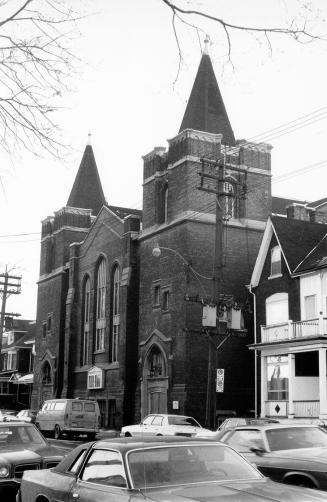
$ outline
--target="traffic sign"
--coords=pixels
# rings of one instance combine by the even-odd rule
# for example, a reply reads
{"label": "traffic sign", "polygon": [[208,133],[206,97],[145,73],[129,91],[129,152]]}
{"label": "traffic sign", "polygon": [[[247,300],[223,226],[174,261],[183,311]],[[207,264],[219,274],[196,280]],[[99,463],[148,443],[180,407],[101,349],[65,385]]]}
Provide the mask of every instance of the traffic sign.
{"label": "traffic sign", "polygon": [[224,392],[224,369],[220,369],[222,368],[216,370],[216,392],[220,393]]}

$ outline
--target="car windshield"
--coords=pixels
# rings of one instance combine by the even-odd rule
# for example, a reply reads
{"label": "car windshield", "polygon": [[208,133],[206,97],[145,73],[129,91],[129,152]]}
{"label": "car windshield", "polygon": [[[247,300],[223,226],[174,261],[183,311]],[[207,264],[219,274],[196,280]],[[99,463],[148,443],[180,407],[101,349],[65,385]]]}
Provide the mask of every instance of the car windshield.
{"label": "car windshield", "polygon": [[39,448],[48,445],[44,439],[37,429],[33,427],[25,425],[15,426],[7,425],[0,428],[0,450],[6,450],[19,447],[20,448],[24,448],[33,449],[33,447]]}
{"label": "car windshield", "polygon": [[290,427],[277,429],[270,429],[266,431],[266,435],[271,452],[272,451],[304,448],[319,447],[327,447],[327,433],[318,427],[307,427]]}
{"label": "car windshield", "polygon": [[206,482],[212,482],[241,479],[261,479],[261,475],[255,468],[233,450],[224,445],[208,444],[194,445],[175,445],[131,451],[128,455],[128,463],[134,488],[155,487]]}
{"label": "car windshield", "polygon": [[171,425],[188,426],[199,427],[200,425],[194,418],[185,416],[168,416],[168,424]]}

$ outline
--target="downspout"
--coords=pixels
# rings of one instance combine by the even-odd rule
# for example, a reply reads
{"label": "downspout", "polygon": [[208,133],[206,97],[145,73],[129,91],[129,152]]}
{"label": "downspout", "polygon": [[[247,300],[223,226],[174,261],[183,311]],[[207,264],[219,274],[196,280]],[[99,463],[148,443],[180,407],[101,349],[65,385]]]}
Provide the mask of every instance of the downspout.
{"label": "downspout", "polygon": [[[257,393],[257,382],[258,378],[257,371],[257,350],[255,347],[254,355],[255,353],[254,362],[254,381],[255,403],[255,418],[259,417],[258,416],[258,412]],[[252,289],[252,287],[250,283],[247,287],[250,293],[252,294],[253,298],[253,303],[254,325],[254,340],[255,346],[257,343],[257,338],[256,307],[256,296]]]}

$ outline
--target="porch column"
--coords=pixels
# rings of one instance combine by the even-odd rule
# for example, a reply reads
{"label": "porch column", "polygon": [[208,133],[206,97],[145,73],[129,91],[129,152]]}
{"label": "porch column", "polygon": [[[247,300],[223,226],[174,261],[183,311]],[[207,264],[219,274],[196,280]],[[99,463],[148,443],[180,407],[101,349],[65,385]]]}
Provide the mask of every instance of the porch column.
{"label": "porch column", "polygon": [[323,419],[327,419],[327,391],[326,368],[326,348],[320,348],[319,351],[319,389],[320,407],[320,411],[319,418]]}
{"label": "porch column", "polygon": [[266,414],[266,410],[265,405],[266,407],[267,393],[268,395],[267,388],[267,359],[265,355],[264,357],[261,351],[261,409],[260,416],[265,418]]}
{"label": "porch column", "polygon": [[295,413],[294,412],[294,389],[295,367],[295,354],[288,354],[288,363],[289,383],[288,398],[289,402],[288,409],[288,418],[294,418]]}

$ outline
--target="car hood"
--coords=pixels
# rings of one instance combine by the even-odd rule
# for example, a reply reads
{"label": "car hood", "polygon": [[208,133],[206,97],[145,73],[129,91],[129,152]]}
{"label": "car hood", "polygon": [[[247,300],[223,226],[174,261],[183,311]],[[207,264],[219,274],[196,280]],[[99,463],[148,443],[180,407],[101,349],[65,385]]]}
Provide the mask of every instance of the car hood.
{"label": "car hood", "polygon": [[151,500],[155,502],[222,502],[254,502],[264,501],[277,502],[326,502],[326,493],[320,491],[294,487],[272,482],[266,478],[261,480],[239,481],[233,481],[222,483],[203,483],[191,486],[182,486],[169,488],[142,490],[147,500]]}
{"label": "car hood", "polygon": [[315,447],[313,448],[306,448],[286,450],[282,450],[271,453],[271,456],[277,457],[285,459],[290,458],[288,459],[304,460],[314,462],[318,462],[327,463],[327,447]]}
{"label": "car hood", "polygon": [[8,463],[8,462],[13,464],[20,463],[27,461],[31,461],[36,462],[42,458],[57,457],[60,459],[64,456],[62,452],[58,449],[54,447],[50,446],[36,449],[22,449],[18,447],[14,449],[8,450],[0,450],[0,462],[4,463]]}

